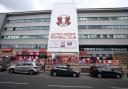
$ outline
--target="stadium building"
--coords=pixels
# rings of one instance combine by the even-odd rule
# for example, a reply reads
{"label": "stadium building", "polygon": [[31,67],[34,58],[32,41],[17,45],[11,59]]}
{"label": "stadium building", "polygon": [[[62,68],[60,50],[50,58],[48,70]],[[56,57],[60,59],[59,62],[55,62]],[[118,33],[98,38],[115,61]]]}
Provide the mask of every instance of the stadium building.
{"label": "stadium building", "polygon": [[[116,53],[123,53],[128,52],[128,8],[123,7],[125,8],[94,8],[76,9],[76,15],[77,17],[75,18],[78,32],[78,44],[75,46],[78,46],[79,50],[77,50],[81,57],[89,57],[95,59],[101,59],[112,60],[113,58],[113,54]],[[37,56],[38,55],[38,51],[42,48],[48,50],[48,43],[51,26],[51,23],[53,23],[52,16],[52,10],[42,10],[40,11],[17,12],[5,13],[0,13],[0,40],[1,56],[12,55],[17,54],[18,52],[26,50],[30,52],[37,52]],[[70,41],[68,44],[71,45]],[[59,52],[64,52],[62,51],[58,51],[59,54]],[[69,53],[71,53],[70,51],[69,49]]]}

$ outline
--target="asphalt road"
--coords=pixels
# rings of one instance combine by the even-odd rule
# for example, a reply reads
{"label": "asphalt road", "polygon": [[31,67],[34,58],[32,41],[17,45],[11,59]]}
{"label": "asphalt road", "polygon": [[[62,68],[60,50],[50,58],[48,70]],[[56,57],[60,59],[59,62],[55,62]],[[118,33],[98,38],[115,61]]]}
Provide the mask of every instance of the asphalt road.
{"label": "asphalt road", "polygon": [[123,79],[106,78],[102,78],[98,79],[99,78],[93,78],[86,74],[82,74],[79,78],[65,77],[51,77],[48,72],[43,73],[43,72],[40,73],[36,75],[20,74],[10,74],[6,71],[7,72],[0,72],[0,89],[128,89],[128,78],[126,77],[121,78]]}

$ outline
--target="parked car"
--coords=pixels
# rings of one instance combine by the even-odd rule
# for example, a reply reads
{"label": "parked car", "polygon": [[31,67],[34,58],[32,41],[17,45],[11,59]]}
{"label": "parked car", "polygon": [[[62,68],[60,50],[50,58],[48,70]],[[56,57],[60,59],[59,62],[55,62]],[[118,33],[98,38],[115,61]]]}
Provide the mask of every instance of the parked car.
{"label": "parked car", "polygon": [[0,57],[0,72],[5,71],[3,70],[7,70],[8,66],[10,65],[10,61],[8,57]]}
{"label": "parked car", "polygon": [[40,68],[38,64],[34,62],[24,62],[17,64],[13,65],[10,67],[9,68],[9,72],[12,73],[16,73],[14,72],[21,73],[30,73],[28,74],[32,75],[39,72],[40,70]]}
{"label": "parked car", "polygon": [[100,78],[103,77],[115,78],[119,78],[117,79],[122,78],[122,72],[112,68],[110,66],[102,65],[94,65],[90,67],[89,72],[91,76]]}
{"label": "parked car", "polygon": [[0,64],[0,72],[1,72],[5,70],[7,70],[7,65],[5,64]]}
{"label": "parked car", "polygon": [[80,76],[80,72],[77,70],[69,67],[69,65],[56,65],[52,67],[50,72],[51,76],[66,76],[75,77],[79,77]]}

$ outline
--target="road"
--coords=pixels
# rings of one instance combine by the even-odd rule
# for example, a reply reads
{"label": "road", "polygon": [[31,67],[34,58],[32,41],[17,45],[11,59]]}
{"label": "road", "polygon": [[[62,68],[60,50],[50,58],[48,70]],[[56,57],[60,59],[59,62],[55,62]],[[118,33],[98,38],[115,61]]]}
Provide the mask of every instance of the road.
{"label": "road", "polygon": [[36,75],[20,74],[10,74],[6,71],[7,72],[0,72],[0,89],[128,89],[128,78],[126,77],[121,78],[123,79],[106,78],[102,78],[98,79],[99,78],[93,78],[86,74],[80,74],[82,75],[78,78],[66,77],[51,77],[48,72],[43,73],[43,72],[40,73]]}

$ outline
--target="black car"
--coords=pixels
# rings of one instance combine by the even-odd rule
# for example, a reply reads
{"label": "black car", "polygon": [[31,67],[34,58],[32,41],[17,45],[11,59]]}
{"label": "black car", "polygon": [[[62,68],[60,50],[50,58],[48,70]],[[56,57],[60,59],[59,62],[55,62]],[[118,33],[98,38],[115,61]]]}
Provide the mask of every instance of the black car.
{"label": "black car", "polygon": [[51,76],[66,76],[75,77],[79,77],[80,76],[80,72],[72,68],[71,68],[67,65],[56,65],[52,67],[50,72]]}
{"label": "black car", "polygon": [[7,70],[8,66],[10,65],[10,61],[9,57],[3,57],[1,58],[0,56],[0,72],[5,71],[3,70]]}
{"label": "black car", "polygon": [[89,72],[91,76],[100,78],[103,77],[116,78],[122,78],[122,72],[117,70],[105,65],[94,65],[90,67]]}
{"label": "black car", "polygon": [[0,64],[0,72],[1,72],[5,70],[7,70],[7,65],[5,64]]}

